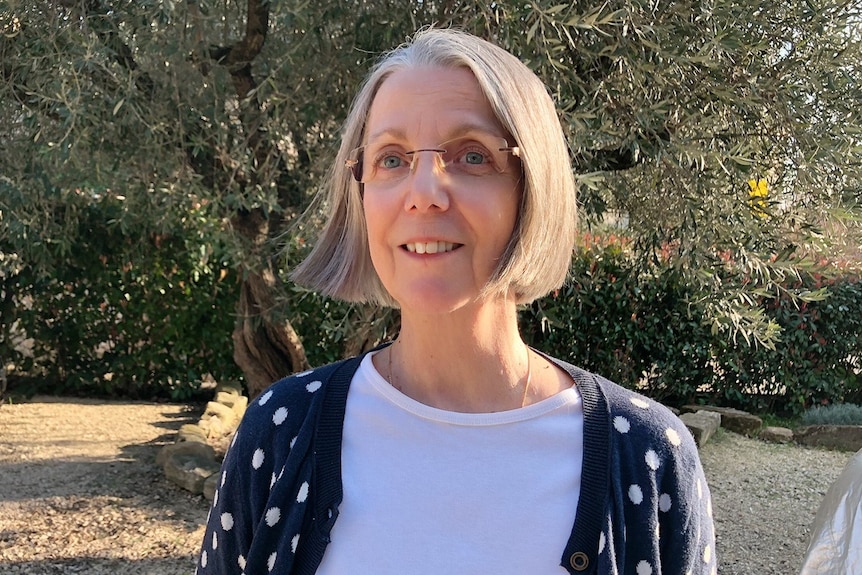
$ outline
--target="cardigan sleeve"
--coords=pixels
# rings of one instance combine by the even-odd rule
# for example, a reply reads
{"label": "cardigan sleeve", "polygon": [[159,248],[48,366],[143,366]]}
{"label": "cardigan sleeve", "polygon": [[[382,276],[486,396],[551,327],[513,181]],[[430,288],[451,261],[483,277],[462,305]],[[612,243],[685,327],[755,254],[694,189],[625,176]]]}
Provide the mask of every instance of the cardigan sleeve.
{"label": "cardigan sleeve", "polygon": [[615,385],[608,393],[611,422],[611,474],[613,485],[609,513],[602,543],[612,547],[618,572],[645,575],[669,574],[716,575],[717,567],[711,498],[693,438],[679,418],[662,405]]}
{"label": "cardigan sleeve", "polygon": [[320,370],[286,378],[272,385],[250,404],[225,456],[198,560],[197,571],[199,575],[237,575],[272,571],[277,566],[279,572],[289,572],[305,515],[311,473],[310,450],[315,393],[323,386]]}

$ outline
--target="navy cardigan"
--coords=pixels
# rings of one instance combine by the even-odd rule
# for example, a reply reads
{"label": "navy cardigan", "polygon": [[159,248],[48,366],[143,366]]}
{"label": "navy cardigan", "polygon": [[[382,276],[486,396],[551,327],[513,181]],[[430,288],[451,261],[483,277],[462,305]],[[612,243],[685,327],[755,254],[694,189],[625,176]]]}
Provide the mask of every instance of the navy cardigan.
{"label": "navy cardigan", "polygon": [[[560,360],[552,360],[571,375],[583,399],[584,441],[581,492],[570,538],[561,553],[561,565],[572,574],[714,575],[717,571],[710,496],[694,442],[682,422],[664,406],[604,379]],[[354,374],[362,360],[360,356],[279,380],[250,404],[225,458],[198,562],[199,574],[314,574],[320,564],[342,501],[341,468],[341,441],[347,394]]]}

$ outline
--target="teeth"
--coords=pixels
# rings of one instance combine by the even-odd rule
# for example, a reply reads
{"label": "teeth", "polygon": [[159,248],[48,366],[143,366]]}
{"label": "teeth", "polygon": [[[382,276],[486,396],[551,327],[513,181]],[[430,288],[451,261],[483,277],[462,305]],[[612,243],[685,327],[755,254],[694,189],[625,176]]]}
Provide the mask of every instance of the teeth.
{"label": "teeth", "polygon": [[423,254],[428,254],[445,253],[453,250],[455,244],[441,241],[439,242],[430,242],[410,243],[406,244],[407,250],[412,253]]}

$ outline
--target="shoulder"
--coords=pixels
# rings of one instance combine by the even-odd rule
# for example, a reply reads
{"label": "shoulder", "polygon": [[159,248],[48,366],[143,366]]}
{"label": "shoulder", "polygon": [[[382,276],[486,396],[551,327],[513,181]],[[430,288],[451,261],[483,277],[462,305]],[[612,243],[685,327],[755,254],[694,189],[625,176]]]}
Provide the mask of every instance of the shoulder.
{"label": "shoulder", "polygon": [[607,431],[610,435],[611,445],[618,449],[626,445],[632,447],[660,448],[667,453],[683,454],[697,451],[690,434],[683,423],[670,409],[656,401],[632,390],[626,388],[601,376],[587,371],[563,361],[556,360],[560,366],[571,374],[584,398],[585,417],[587,422],[592,421],[594,425],[609,425]]}
{"label": "shoulder", "polygon": [[347,384],[360,358],[355,357],[286,377],[274,383],[251,401],[244,415],[234,440],[239,451],[256,450],[263,444],[292,447],[296,437],[304,431],[311,431],[324,405],[324,400],[328,391],[337,381],[346,379]]}

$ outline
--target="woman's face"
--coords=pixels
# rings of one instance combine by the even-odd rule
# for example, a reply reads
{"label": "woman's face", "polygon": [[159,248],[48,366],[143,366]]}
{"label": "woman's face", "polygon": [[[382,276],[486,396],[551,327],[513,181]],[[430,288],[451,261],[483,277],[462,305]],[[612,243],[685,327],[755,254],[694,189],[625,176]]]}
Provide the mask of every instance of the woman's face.
{"label": "woman's face", "polygon": [[369,111],[363,152],[364,192],[363,200],[371,259],[383,284],[405,312],[435,313],[452,311],[478,301],[512,234],[516,222],[520,197],[520,163],[511,153],[498,149],[515,144],[494,115],[472,72],[464,68],[426,67],[397,71],[382,82]]}

